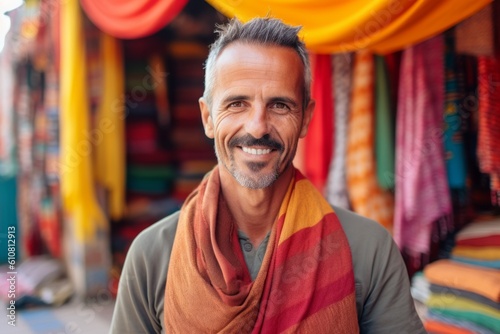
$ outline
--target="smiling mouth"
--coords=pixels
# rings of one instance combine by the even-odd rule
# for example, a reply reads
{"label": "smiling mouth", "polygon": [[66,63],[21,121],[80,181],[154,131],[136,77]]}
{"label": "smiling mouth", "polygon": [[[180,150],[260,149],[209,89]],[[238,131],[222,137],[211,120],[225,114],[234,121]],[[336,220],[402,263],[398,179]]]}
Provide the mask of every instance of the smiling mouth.
{"label": "smiling mouth", "polygon": [[256,155],[261,155],[268,154],[272,152],[272,149],[258,149],[246,147],[245,148],[244,146],[240,148],[246,153]]}

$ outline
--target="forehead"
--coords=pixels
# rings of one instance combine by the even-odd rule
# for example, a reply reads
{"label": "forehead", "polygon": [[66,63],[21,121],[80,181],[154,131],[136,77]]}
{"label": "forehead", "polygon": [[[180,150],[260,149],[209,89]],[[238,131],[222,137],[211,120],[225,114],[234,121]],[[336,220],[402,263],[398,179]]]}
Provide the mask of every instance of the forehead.
{"label": "forehead", "polygon": [[216,67],[222,67],[230,64],[235,60],[239,62],[247,61],[261,64],[278,65],[278,62],[285,62],[291,66],[297,67],[302,70],[303,69],[302,62],[296,50],[290,47],[275,45],[268,45],[249,42],[241,42],[237,41],[226,46],[219,55],[216,62]]}
{"label": "forehead", "polygon": [[215,86],[226,88],[241,85],[251,85],[256,84],[293,86],[294,90],[298,84],[301,88],[304,84],[304,66],[297,52],[291,48],[280,46],[255,44],[251,43],[235,42],[225,47],[215,62]]}

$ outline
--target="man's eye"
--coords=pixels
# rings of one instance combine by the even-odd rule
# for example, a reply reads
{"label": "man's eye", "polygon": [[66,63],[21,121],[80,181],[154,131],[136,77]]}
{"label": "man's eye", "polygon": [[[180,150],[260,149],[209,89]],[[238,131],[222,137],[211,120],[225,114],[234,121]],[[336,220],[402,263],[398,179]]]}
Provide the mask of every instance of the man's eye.
{"label": "man's eye", "polygon": [[277,102],[272,105],[273,110],[274,109],[283,110],[288,110],[289,108],[285,103]]}
{"label": "man's eye", "polygon": [[243,105],[243,103],[239,101],[237,102],[233,102],[229,104],[229,107],[232,108],[241,108]]}

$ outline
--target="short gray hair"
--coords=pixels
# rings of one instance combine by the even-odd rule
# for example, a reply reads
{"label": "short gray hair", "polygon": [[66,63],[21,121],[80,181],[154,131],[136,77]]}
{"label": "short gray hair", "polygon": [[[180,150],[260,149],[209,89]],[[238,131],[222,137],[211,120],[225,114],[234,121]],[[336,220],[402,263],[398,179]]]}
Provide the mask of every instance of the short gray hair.
{"label": "short gray hair", "polygon": [[304,111],[310,101],[311,71],[310,64],[307,50],[304,43],[298,36],[301,27],[295,27],[284,24],[281,20],[269,17],[263,18],[256,18],[244,23],[235,18],[231,19],[227,24],[218,26],[215,32],[219,35],[217,39],[210,47],[209,55],[205,64],[205,88],[203,96],[207,103],[211,109],[213,91],[215,83],[215,64],[218,57],[226,46],[234,42],[239,42],[253,43],[262,45],[281,46],[291,48],[295,50],[299,56],[304,66],[304,80],[303,105]]}

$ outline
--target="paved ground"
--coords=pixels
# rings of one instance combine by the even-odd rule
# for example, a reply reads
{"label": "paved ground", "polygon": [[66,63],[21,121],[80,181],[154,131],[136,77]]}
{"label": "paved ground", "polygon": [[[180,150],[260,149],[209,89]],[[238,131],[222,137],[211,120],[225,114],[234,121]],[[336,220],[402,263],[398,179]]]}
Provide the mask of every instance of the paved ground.
{"label": "paved ground", "polygon": [[[102,300],[89,303],[74,301],[70,302],[58,308],[35,308],[27,310],[16,311],[16,326],[14,327],[8,324],[9,319],[5,316],[0,317],[0,333],[13,334],[86,334],[108,334],[114,304],[113,300]],[[6,309],[2,304],[2,313],[6,313]]]}

